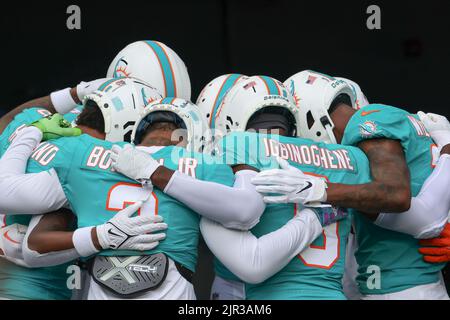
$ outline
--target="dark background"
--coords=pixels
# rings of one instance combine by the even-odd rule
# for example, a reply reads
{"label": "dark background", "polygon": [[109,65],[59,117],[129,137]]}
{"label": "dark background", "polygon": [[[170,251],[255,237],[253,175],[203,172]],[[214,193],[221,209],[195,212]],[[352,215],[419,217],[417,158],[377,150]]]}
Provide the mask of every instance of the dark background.
{"label": "dark background", "polygon": [[[86,81],[104,77],[110,62],[119,50],[129,43],[139,40],[158,40],[167,44],[179,54],[189,68],[193,91],[192,97],[194,101],[204,85],[219,74],[235,72],[251,75],[260,74],[269,75],[283,81],[292,74],[305,69],[311,69],[332,75],[350,78],[360,84],[370,101],[391,104],[414,112],[420,110],[450,115],[447,95],[449,91],[450,60],[450,0],[408,1],[327,1],[214,0],[194,1],[182,0],[136,1],[128,0],[123,2],[90,1],[14,2],[2,7],[0,27],[1,43],[1,75],[0,114],[29,99],[45,95],[54,90],[75,85],[82,80]],[[81,7],[81,30],[67,30],[66,25],[66,7],[74,3]],[[381,7],[382,30],[368,30],[366,9],[372,3]],[[205,298],[212,278],[208,263],[200,264],[202,278],[197,287],[199,298]],[[210,256],[201,259],[210,263]]]}

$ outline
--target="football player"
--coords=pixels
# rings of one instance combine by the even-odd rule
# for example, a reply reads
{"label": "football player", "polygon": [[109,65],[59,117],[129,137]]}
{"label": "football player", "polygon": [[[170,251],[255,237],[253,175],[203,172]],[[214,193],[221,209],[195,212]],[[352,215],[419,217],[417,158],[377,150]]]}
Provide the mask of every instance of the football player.
{"label": "football player", "polygon": [[[2,298],[15,299],[65,299],[70,297],[70,292],[67,287],[66,282],[67,275],[66,271],[68,266],[67,264],[56,267],[33,269],[25,268],[28,266],[23,260],[21,249],[21,241],[23,238],[26,227],[30,222],[31,216],[27,215],[8,215],[5,216],[5,221],[8,226],[2,228],[1,237],[1,243],[6,259],[11,260],[11,256],[18,266],[2,261],[3,266],[1,270],[3,279],[1,286]],[[13,121],[7,126],[0,138],[3,154],[15,138],[23,133],[29,124],[33,123],[42,131],[45,138],[48,134],[46,131],[52,131],[55,136],[55,131],[62,120],[60,115],[56,115],[48,119],[41,118],[50,114],[48,110],[41,108],[29,108],[16,115]],[[91,117],[90,112],[82,112],[78,120],[79,127],[90,123]],[[153,95],[156,99],[159,94],[152,88],[145,88],[141,86],[136,89],[143,90],[150,96]],[[29,210],[25,213],[42,213],[36,204],[30,203]],[[65,116],[67,121],[73,121],[77,114],[69,113]],[[138,105],[135,109],[130,109],[123,112],[131,114],[135,111],[137,116]],[[42,119],[42,123],[35,123],[38,119]],[[79,128],[72,130],[79,134]],[[67,133],[57,131],[62,135]],[[7,161],[7,157],[2,157],[2,159]],[[106,85],[112,81],[108,81],[104,84]],[[140,94],[140,92],[136,91],[135,94]],[[129,120],[124,116],[125,121]],[[13,212],[6,211],[8,214]]]}
{"label": "football player", "polygon": [[[291,202],[302,203],[312,199],[358,209],[362,214],[355,215],[355,224],[359,247],[356,255],[359,266],[358,284],[365,299],[404,299],[411,298],[448,299],[447,293],[439,280],[439,276],[442,265],[431,266],[425,263],[418,252],[418,238],[428,238],[440,233],[447,220],[448,210],[448,189],[445,185],[447,156],[442,154],[437,164],[438,153],[437,148],[419,118],[400,109],[384,105],[372,104],[357,111],[353,109],[352,91],[345,82],[316,72],[304,71],[293,76],[286,81],[295,91],[299,98],[302,126],[300,135],[319,141],[359,146],[369,158],[373,181],[363,185],[346,185],[329,183],[325,193],[325,187],[314,195],[310,190],[319,191],[314,186],[313,179],[307,179],[313,186],[294,195],[286,186],[282,172],[262,173],[257,182],[264,185],[264,179],[269,179],[277,173],[279,182],[275,188],[264,186],[259,189],[265,192],[277,189],[282,196],[266,198],[269,202],[279,203]],[[374,266],[378,268],[382,285],[372,285],[369,280]],[[290,183],[294,183],[295,174],[289,171]],[[433,177],[429,176],[436,165]],[[430,188],[431,183],[438,187]],[[390,214],[403,211],[407,211],[399,214]],[[388,247],[390,254],[385,254]]]}
{"label": "football player", "polygon": [[[215,131],[216,121],[216,116],[220,106],[226,94],[238,81],[248,79],[248,77],[240,74],[227,74],[218,77],[208,83],[202,91],[197,100],[197,104],[202,111],[210,126],[213,132]],[[245,299],[245,284],[236,276],[232,273],[215,257],[214,261],[215,271],[215,277],[211,291],[211,298],[225,300],[238,300]],[[362,106],[368,103],[366,98],[357,84],[350,80],[345,79],[353,88],[357,97],[356,105]],[[245,235],[250,238],[245,241],[251,243],[255,246],[257,242],[251,235]],[[349,286],[345,283],[354,283],[347,280],[344,284],[344,289]],[[216,132],[216,136],[220,137],[220,132]],[[246,112],[245,106],[240,111]],[[348,258],[346,261],[346,270],[348,266]],[[351,257],[352,251],[347,255]],[[281,249],[277,252],[283,252]],[[301,248],[300,244],[298,247]],[[311,238],[315,239],[316,237]]]}
{"label": "football player", "polygon": [[[184,63],[176,53],[165,44],[155,41],[139,41],[129,45],[119,52],[108,68],[107,77],[135,77],[154,84],[160,91],[175,96],[190,98],[191,90],[189,76]],[[0,156],[6,150],[18,130],[42,117],[58,112],[72,123],[82,110],[81,102],[83,98],[99,88],[108,79],[99,79],[89,82],[82,82],[74,88],[68,88],[53,92],[48,96],[32,100],[19,106],[0,119],[0,133],[4,133],[0,138]],[[58,272],[55,267],[44,270],[41,277],[39,269],[14,268],[10,263],[8,268],[1,268],[2,276],[6,283],[0,285],[5,293],[0,295],[6,298],[27,299],[61,298],[68,296],[65,281],[65,268],[60,267]],[[2,220],[5,228],[1,231],[0,248],[6,251],[5,258],[22,266],[26,265],[23,261],[21,249],[21,241],[30,217],[4,216]],[[53,286],[51,292],[62,294],[49,294],[44,289],[48,283],[56,283],[61,284],[62,289],[55,291]],[[156,97],[148,96],[141,97],[148,103]],[[29,288],[16,293],[13,288]],[[54,281],[46,281],[48,279],[58,279]],[[53,275],[53,277],[48,278],[47,275]],[[16,221],[23,224],[15,224]],[[29,278],[24,274],[30,274]]]}

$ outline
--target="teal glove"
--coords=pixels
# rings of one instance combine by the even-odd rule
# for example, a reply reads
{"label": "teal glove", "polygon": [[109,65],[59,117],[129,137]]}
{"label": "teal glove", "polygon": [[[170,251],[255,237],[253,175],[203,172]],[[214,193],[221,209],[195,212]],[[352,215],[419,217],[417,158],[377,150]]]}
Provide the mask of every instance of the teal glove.
{"label": "teal glove", "polygon": [[67,137],[78,136],[82,134],[82,131],[78,128],[72,127],[68,121],[64,119],[62,115],[58,114],[55,114],[41,119],[31,124],[33,126],[39,129],[43,134],[43,141],[60,138],[61,137]]}

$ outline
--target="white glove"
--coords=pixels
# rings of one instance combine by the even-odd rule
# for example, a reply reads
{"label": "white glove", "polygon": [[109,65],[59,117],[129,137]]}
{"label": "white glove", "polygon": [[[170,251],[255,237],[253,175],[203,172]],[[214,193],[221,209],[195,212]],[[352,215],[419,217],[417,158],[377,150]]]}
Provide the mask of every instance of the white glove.
{"label": "white glove", "polygon": [[[50,97],[52,104],[57,112],[58,113],[63,115],[68,113],[78,106],[77,102],[75,102],[71,94],[71,88],[66,88],[61,90],[55,91],[50,94]],[[104,78],[99,79],[88,82],[82,82],[76,86],[77,96],[81,102],[85,96],[92,93],[97,90],[104,83],[110,79]]]}
{"label": "white glove", "polygon": [[154,172],[161,164],[151,157],[151,155],[143,151],[137,149],[131,145],[127,144],[123,148],[117,145],[113,145],[111,154],[112,166],[114,170],[132,179],[147,185],[151,185],[150,178]]}
{"label": "white glove", "polygon": [[147,234],[167,229],[167,224],[161,223],[164,219],[160,216],[141,216],[131,217],[144,203],[140,201],[120,211],[111,219],[105,224],[97,226],[96,230],[100,245],[104,249],[136,250],[143,251],[154,249],[159,243],[159,241],[164,239],[166,235],[164,233],[152,234]]}
{"label": "white glove", "polygon": [[84,97],[88,95],[93,93],[94,91],[98,90],[99,87],[110,79],[108,78],[102,78],[87,82],[80,82],[76,87],[77,95],[80,101],[83,101]]}
{"label": "white glove", "polygon": [[27,231],[27,226],[19,224],[12,224],[12,225],[4,227],[0,229],[0,257],[1,257],[20,266],[28,267],[24,260],[22,252],[22,245],[25,235]]}
{"label": "white glove", "polygon": [[[282,169],[274,169],[263,171],[254,177],[251,181],[255,185],[258,192],[263,194],[265,203],[299,203],[311,207],[329,207],[330,205],[320,203],[325,202],[327,198],[326,191],[327,186],[325,180],[313,176],[304,174],[301,170],[292,167],[286,160],[276,157]],[[282,194],[278,196],[268,196],[265,194]]]}
{"label": "white glove", "polygon": [[439,147],[442,147],[450,143],[450,123],[446,117],[439,115],[431,113],[426,114],[420,110],[417,114],[427,130],[430,134],[432,138]]}

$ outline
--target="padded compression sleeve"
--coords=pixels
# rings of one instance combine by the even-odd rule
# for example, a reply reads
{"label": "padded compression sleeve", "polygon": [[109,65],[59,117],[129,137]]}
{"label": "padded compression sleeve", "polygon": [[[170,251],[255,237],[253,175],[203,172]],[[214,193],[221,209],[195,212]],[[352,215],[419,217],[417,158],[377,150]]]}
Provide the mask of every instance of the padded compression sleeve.
{"label": "padded compression sleeve", "polygon": [[164,191],[165,193],[181,202],[204,217],[217,222],[228,228],[243,230],[248,230],[256,225],[265,209],[265,204],[261,195],[256,191],[255,186],[251,183],[251,179],[258,173],[250,170],[242,170],[235,174],[235,182],[233,187],[231,187],[212,182],[197,180],[187,175],[177,172],[174,173]]}
{"label": "padded compression sleeve", "polygon": [[33,151],[40,141],[42,135],[38,129],[30,127],[22,130],[18,136],[14,139],[9,147],[0,160],[0,212],[8,214],[40,214],[56,210],[66,205],[67,200],[55,170],[44,171],[39,173],[25,174],[27,162]]}
{"label": "padded compression sleeve", "polygon": [[384,213],[380,214],[375,222],[375,224],[383,228],[408,234],[413,236],[418,239],[424,239],[436,237],[440,234],[448,220],[450,205],[450,188],[449,184],[450,178],[450,156],[445,154],[440,157],[437,165],[432,173],[424,183],[420,192],[417,196],[412,198],[410,210],[399,214],[389,213]]}
{"label": "padded compression sleeve", "polygon": [[322,227],[313,211],[309,209],[304,209],[297,215],[282,227],[274,232],[267,234],[259,238],[255,237],[250,231],[241,231],[228,229],[210,220],[203,218],[200,225],[202,234],[208,246],[216,257],[233,273],[245,282],[254,284],[261,283],[279,271],[285,266],[297,255],[313,242],[316,238],[322,234]]}
{"label": "padded compression sleeve", "polygon": [[27,232],[25,236],[22,248],[24,259],[28,266],[34,268],[54,266],[59,265],[73,261],[79,258],[80,256],[75,248],[61,251],[51,252],[43,254],[33,250],[28,247],[28,240],[30,235],[35,227],[37,226],[43,215],[34,216],[30,222]]}

